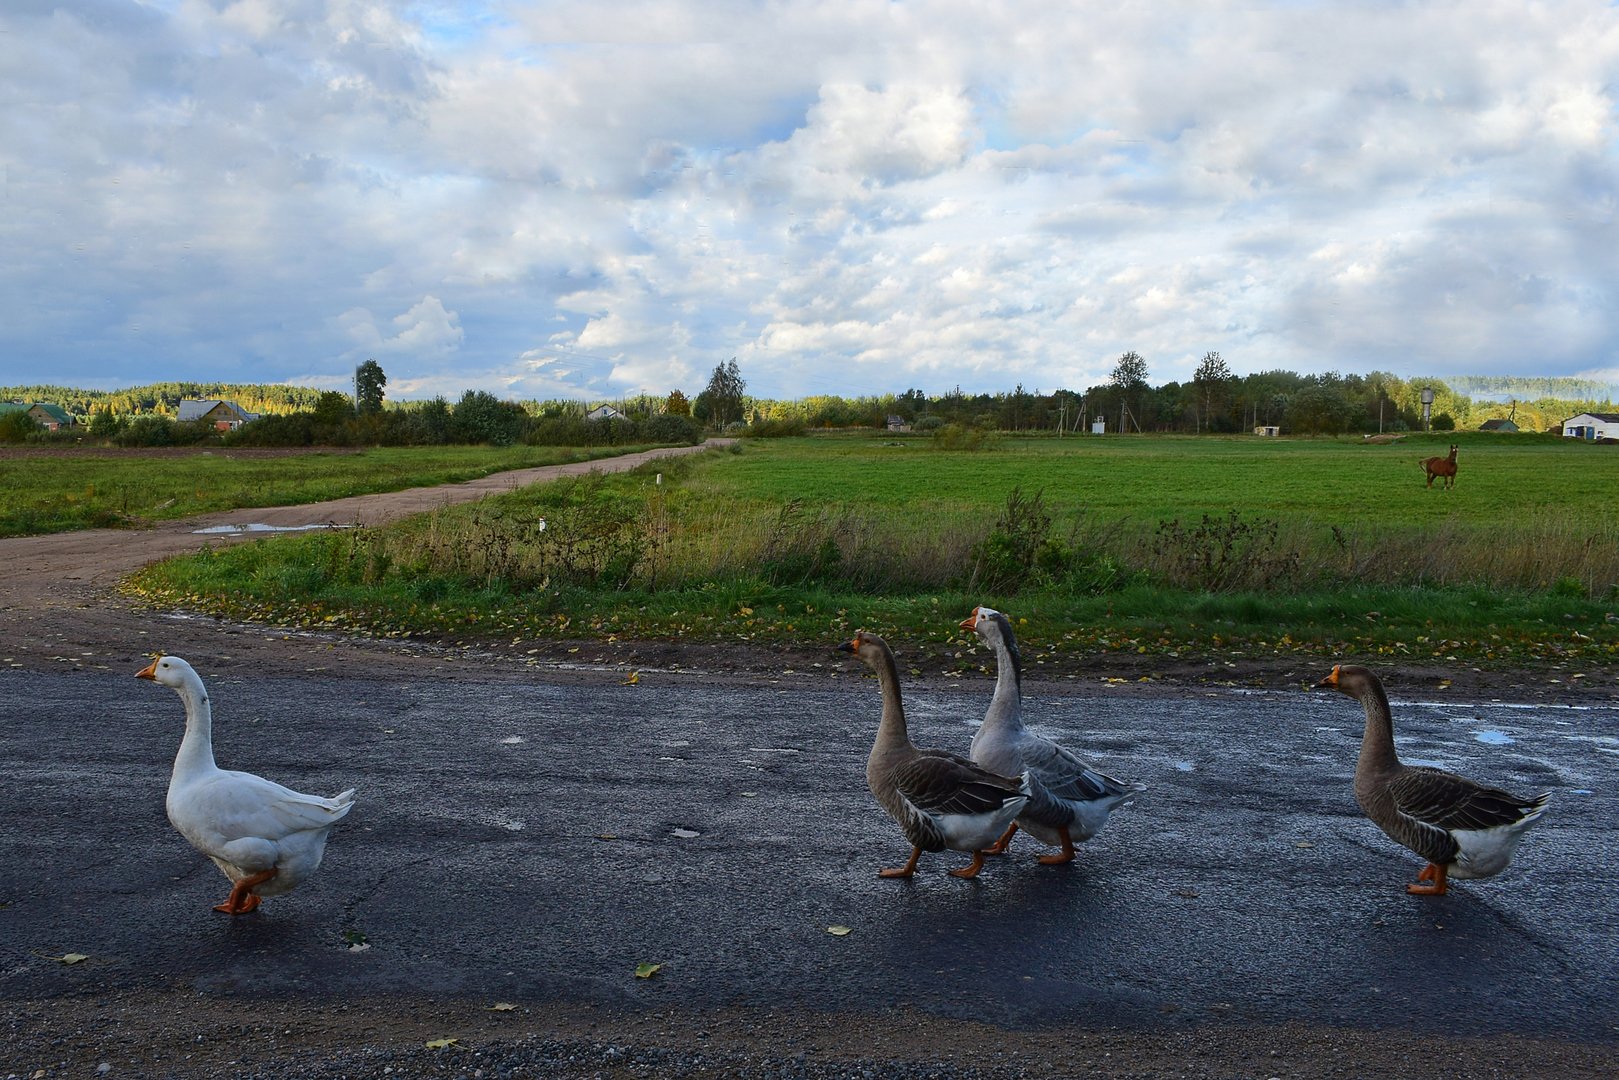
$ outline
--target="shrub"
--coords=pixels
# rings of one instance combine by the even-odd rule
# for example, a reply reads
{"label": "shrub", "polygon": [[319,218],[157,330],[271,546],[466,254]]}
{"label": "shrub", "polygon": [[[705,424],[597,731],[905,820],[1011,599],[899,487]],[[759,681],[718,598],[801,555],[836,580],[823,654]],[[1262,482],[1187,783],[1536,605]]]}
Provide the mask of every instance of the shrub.
{"label": "shrub", "polygon": [[1174,585],[1212,592],[1231,591],[1249,588],[1280,588],[1296,576],[1302,558],[1297,551],[1278,549],[1279,524],[1273,520],[1243,521],[1234,509],[1224,518],[1214,518],[1205,514],[1197,525],[1184,528],[1178,520],[1160,521],[1157,531],[1156,555],[1158,568]]}
{"label": "shrub", "polygon": [[1070,553],[1062,544],[1051,537],[1052,518],[1045,508],[1041,491],[1026,497],[1020,488],[1014,487],[988,535],[973,550],[974,563],[970,581],[971,588],[1012,594],[1038,578],[1050,579],[1060,575],[1066,568]]}
{"label": "shrub", "polygon": [[35,433],[38,426],[35,421],[26,411],[18,410],[0,415],[0,443],[22,443]]}
{"label": "shrub", "polygon": [[227,446],[262,447],[290,447],[309,446],[314,444],[314,423],[312,415],[306,411],[288,414],[266,415],[255,421],[245,424],[223,436],[222,441]]}
{"label": "shrub", "polygon": [[759,438],[774,438],[798,436],[804,434],[805,426],[801,420],[789,418],[785,419],[757,420],[744,431],[747,436]]}
{"label": "shrub", "polygon": [[1553,596],[1584,599],[1589,594],[1586,586],[1577,578],[1570,575],[1566,575],[1557,579],[1552,585],[1549,591]]}
{"label": "shrub", "polygon": [[971,427],[952,422],[939,427],[932,435],[932,442],[937,449],[948,450],[974,451],[986,448],[989,443],[989,438],[986,430],[980,427]]}
{"label": "shrub", "polygon": [[811,517],[805,515],[802,500],[796,497],[783,506],[761,552],[761,568],[764,579],[773,585],[798,585],[825,580],[835,575],[842,560],[842,551],[838,541],[843,522],[823,510]]}
{"label": "shrub", "polygon": [[113,438],[114,444],[124,447],[162,447],[196,445],[215,437],[216,433],[207,423],[197,422],[179,423],[159,415],[145,415],[136,417]]}
{"label": "shrub", "polygon": [[675,443],[689,445],[695,444],[701,440],[701,430],[699,425],[688,416],[670,413],[663,413],[652,416],[641,424],[641,434],[644,441],[658,443]]}

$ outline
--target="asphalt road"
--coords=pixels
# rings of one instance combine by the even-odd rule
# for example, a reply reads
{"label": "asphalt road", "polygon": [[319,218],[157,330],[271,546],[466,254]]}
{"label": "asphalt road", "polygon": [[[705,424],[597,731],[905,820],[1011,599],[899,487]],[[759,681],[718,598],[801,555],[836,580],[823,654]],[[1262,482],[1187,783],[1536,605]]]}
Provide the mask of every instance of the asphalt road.
{"label": "asphalt road", "polygon": [[[1615,826],[1618,822],[1619,708],[1394,702],[1401,752],[1524,792],[1552,789],[1552,809],[1504,876],[1425,899],[1403,893],[1420,864],[1358,815],[1349,786],[1362,720],[1356,704],[1329,692],[1030,695],[1028,721],[1150,790],[1064,868],[1035,865],[1040,846],[1024,836],[974,882],[947,877],[959,854],[927,856],[911,882],[878,880],[877,868],[901,863],[908,848],[864,787],[863,764],[879,714],[876,684],[855,670],[758,686],[715,685],[698,676],[646,673],[637,685],[551,685],[465,677],[441,681],[211,675],[208,655],[191,655],[214,699],[218,760],[321,794],[357,787],[358,807],[334,834],[321,872],[301,889],[234,920],[208,909],[226,894],[226,881],[167,826],[162,799],[184,714],[172,691],[119,674],[9,670],[0,682],[0,999],[19,1001],[183,988],[218,996],[287,992],[341,1001],[386,993],[631,1007],[800,1006],[830,1014],[894,1009],[1016,1028],[1059,1023],[1139,1027],[1302,1020],[1360,1028],[1613,1039],[1619,1028]],[[991,687],[979,681],[906,688],[914,739],[964,750]],[[664,965],[652,979],[634,977],[640,963]]]}

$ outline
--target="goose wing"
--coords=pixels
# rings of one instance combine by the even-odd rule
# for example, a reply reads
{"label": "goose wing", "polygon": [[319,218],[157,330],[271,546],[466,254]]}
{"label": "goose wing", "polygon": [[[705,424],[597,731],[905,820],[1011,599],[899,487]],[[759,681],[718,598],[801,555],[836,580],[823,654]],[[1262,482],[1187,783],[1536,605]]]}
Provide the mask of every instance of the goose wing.
{"label": "goose wing", "polygon": [[278,841],[299,833],[328,828],[348,814],[354,802],[352,789],[332,798],[304,794],[251,773],[224,771],[179,792],[173,808],[225,842],[251,837]]}
{"label": "goose wing", "polygon": [[1450,832],[1458,830],[1481,831],[1515,825],[1543,807],[1547,799],[1546,793],[1531,799],[1522,799],[1502,790],[1486,787],[1468,779],[1442,770],[1411,766],[1390,782],[1389,791],[1399,812],[1423,826]]}
{"label": "goose wing", "polygon": [[975,815],[994,812],[1021,793],[1021,781],[984,770],[963,757],[942,751],[921,751],[895,769],[893,776],[896,787],[906,800],[920,810],[935,814]]}
{"label": "goose wing", "polygon": [[1095,801],[1137,789],[1135,785],[1126,783],[1096,770],[1068,749],[1048,739],[1030,735],[1024,743],[1022,757],[1030,772],[1054,797],[1081,802]]}

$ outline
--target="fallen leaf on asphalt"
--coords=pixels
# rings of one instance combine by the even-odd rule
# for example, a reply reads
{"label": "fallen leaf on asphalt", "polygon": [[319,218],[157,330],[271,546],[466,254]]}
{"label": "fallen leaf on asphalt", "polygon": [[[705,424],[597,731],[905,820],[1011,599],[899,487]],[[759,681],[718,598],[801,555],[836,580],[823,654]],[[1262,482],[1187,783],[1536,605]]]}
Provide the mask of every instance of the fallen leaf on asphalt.
{"label": "fallen leaf on asphalt", "polygon": [[1198,898],[1200,894],[1196,889],[1182,889],[1175,892],[1178,897],[1189,899]]}
{"label": "fallen leaf on asphalt", "polygon": [[85,954],[71,952],[60,956],[51,956],[46,958],[55,960],[65,965],[74,965],[82,962],[90,958]]}
{"label": "fallen leaf on asphalt", "polygon": [[635,970],[635,975],[637,978],[646,979],[650,978],[658,972],[664,965],[660,963],[640,963]]}
{"label": "fallen leaf on asphalt", "polygon": [[514,1011],[517,1007],[514,1003],[498,1002],[489,1007],[491,1011],[501,1011],[499,1012]]}
{"label": "fallen leaf on asphalt", "polygon": [[841,937],[846,936],[852,932],[849,927],[841,925],[833,925],[827,927],[827,932],[832,935]]}
{"label": "fallen leaf on asphalt", "polygon": [[1313,842],[1303,841],[1295,842],[1296,848],[1305,849],[1313,848],[1314,846]]}
{"label": "fallen leaf on asphalt", "polygon": [[630,672],[623,681],[623,685],[636,685],[639,681],[639,676],[638,672]]}
{"label": "fallen leaf on asphalt", "polygon": [[442,1049],[455,1046],[458,1046],[458,1038],[442,1038],[426,1041],[425,1046],[430,1049]]}

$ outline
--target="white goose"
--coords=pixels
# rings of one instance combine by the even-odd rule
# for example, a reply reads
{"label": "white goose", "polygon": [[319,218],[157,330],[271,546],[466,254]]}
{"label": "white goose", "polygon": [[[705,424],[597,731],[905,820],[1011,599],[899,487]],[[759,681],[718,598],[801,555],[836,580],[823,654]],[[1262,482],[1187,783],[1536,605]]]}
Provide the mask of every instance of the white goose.
{"label": "white goose", "polygon": [[286,893],[311,875],[320,864],[330,829],[353,808],[353,788],[331,798],[302,794],[254,774],[217,768],[212,750],[210,702],[201,679],[185,659],[160,655],[136,675],[175,689],[185,705],[186,729],[175,761],[166,800],[167,817],[184,838],[213,861],[234,884],[228,898],[214,909],[234,916],[256,910],[262,897]]}
{"label": "white goose", "polygon": [[1113,810],[1131,801],[1145,787],[1103,774],[1057,743],[1025,729],[1021,715],[1021,658],[1009,619],[996,610],[980,605],[959,627],[972,630],[997,653],[997,678],[994,693],[982,725],[971,742],[970,753],[975,764],[997,773],[1014,774],[1027,770],[1032,780],[1032,795],[1023,811],[987,853],[1003,854],[1019,826],[1043,842],[1060,847],[1060,853],[1038,856],[1036,861],[1048,865],[1067,863],[1075,858],[1075,844],[1090,839],[1104,826]]}

